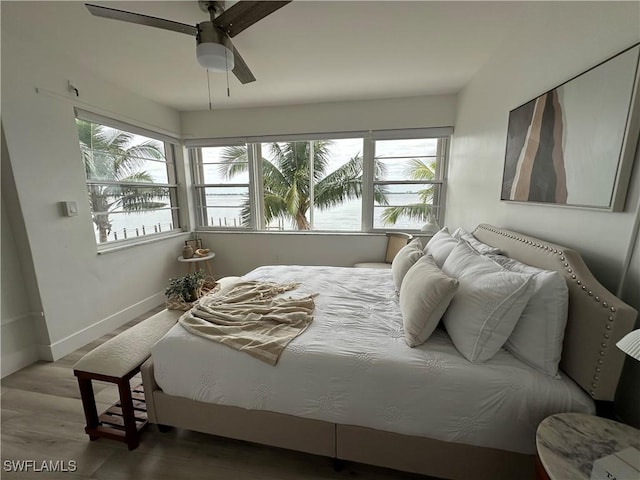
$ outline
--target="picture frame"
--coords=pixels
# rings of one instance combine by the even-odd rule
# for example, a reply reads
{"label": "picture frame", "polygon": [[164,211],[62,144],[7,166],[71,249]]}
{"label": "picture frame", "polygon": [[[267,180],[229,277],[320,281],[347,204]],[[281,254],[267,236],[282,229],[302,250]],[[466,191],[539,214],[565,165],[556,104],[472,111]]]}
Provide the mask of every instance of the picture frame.
{"label": "picture frame", "polygon": [[638,103],[640,42],[632,46],[509,112],[501,197],[503,201],[531,203],[616,211],[623,211],[640,130],[640,118]]}

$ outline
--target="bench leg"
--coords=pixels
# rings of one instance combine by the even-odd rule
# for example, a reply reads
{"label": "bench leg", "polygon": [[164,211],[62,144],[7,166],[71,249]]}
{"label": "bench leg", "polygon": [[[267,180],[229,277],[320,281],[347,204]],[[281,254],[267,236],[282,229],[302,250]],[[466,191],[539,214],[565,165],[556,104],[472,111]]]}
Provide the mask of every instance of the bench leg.
{"label": "bench leg", "polygon": [[125,430],[126,442],[130,451],[138,447],[139,443],[139,438],[136,426],[135,413],[132,398],[130,385],[128,379],[121,379],[118,383],[123,419]]}
{"label": "bench leg", "polygon": [[[99,421],[91,379],[77,377],[86,421],[86,426],[85,431],[89,431],[98,427]],[[91,440],[95,440],[99,437],[89,434]]]}

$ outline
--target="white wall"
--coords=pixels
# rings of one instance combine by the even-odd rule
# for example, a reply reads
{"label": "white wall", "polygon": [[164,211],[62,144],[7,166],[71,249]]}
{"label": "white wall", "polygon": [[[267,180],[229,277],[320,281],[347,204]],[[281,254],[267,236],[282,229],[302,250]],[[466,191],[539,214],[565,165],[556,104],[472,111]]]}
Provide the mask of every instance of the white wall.
{"label": "white wall", "polygon": [[39,359],[37,344],[50,344],[45,321],[41,314],[42,308],[34,267],[24,224],[22,217],[3,129],[1,135],[1,177],[2,203],[1,220],[2,228],[1,243],[2,247],[1,278],[2,285],[0,330],[2,359],[1,364],[1,376],[3,377]]}
{"label": "white wall", "polygon": [[[179,116],[176,112],[104,82],[79,66],[75,59],[48,57],[46,45],[35,45],[15,41],[2,28],[2,121],[6,138],[7,161],[11,164],[19,214],[22,219],[32,259],[48,338],[39,337],[37,346],[41,359],[55,359],[83,345],[164,301],[163,291],[168,278],[181,270],[176,260],[182,241],[180,237],[102,255],[97,254],[87,197],[84,173],[74,120],[74,105],[132,123],[179,135]],[[72,199],[78,203],[78,217],[62,217],[58,202]],[[72,79],[81,92],[77,100],[66,91],[67,79]],[[2,22],[11,21],[10,9],[3,5]],[[3,259],[11,246],[2,242]]]}
{"label": "white wall", "polygon": [[[625,211],[620,213],[547,206],[514,204],[500,201],[501,182],[509,111],[640,40],[640,4],[636,2],[571,2],[552,4],[547,2],[543,5],[532,3],[529,13],[512,38],[508,38],[460,94],[456,128],[452,144],[447,201],[447,224],[471,229],[481,221],[509,228],[580,250],[593,273],[606,287],[615,292],[633,224],[634,211],[640,194],[640,161],[636,158]],[[640,423],[640,404],[637,393],[640,389],[640,375],[637,368],[632,377],[626,371],[622,389],[636,394],[631,399],[635,406],[630,413]],[[638,308],[640,303],[637,290],[626,289],[622,299]],[[640,273],[637,254],[628,282],[637,286]]]}
{"label": "white wall", "polygon": [[354,263],[371,261],[384,262],[387,242],[387,238],[385,234],[331,233],[309,233],[265,232],[241,233],[225,232],[215,233],[200,232],[204,247],[215,251],[216,255],[213,261],[214,276],[240,276],[259,266],[266,265],[323,265],[352,267]]}
{"label": "white wall", "polygon": [[200,138],[312,133],[429,127],[454,126],[456,118],[457,95],[435,95],[427,96],[361,101],[327,103],[304,105],[235,109],[181,113],[182,130],[184,138]]}
{"label": "white wall", "polygon": [[[638,28],[639,4],[634,2],[616,3],[612,2],[592,3],[566,2],[538,9],[533,3],[530,13],[513,38],[508,39],[461,93],[458,114],[451,155],[447,204],[447,224],[472,228],[481,221],[509,227],[573,247],[582,252],[601,281],[614,291],[617,285],[616,274],[631,229],[633,212],[611,213],[590,210],[516,204],[499,201],[509,111],[639,40],[640,32]],[[638,192],[633,187],[627,204],[635,206]],[[606,239],[594,232],[595,228],[607,232]],[[640,178],[636,173],[633,183],[637,184]]]}
{"label": "white wall", "polygon": [[0,349],[2,353],[1,370],[1,376],[3,377],[37,360],[38,356],[35,334],[35,317],[38,313],[31,310],[29,302],[29,297],[14,231],[7,209],[8,199],[4,188],[2,191],[1,220],[2,261],[1,266],[1,318],[0,323],[1,331],[0,335],[1,343]]}

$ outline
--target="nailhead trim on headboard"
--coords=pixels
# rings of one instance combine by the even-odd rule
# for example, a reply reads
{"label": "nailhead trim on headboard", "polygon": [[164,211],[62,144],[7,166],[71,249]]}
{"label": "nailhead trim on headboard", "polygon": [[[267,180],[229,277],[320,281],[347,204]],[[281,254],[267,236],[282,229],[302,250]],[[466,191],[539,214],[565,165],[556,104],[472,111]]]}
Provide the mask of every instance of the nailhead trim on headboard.
{"label": "nailhead trim on headboard", "polygon": [[595,302],[601,303],[602,307],[609,310],[609,315],[602,331],[602,340],[600,344],[599,357],[593,366],[593,374],[591,379],[589,393],[592,397],[596,397],[600,381],[601,367],[603,364],[610,346],[611,337],[610,332],[614,327],[617,317],[617,309],[601,299],[597,294],[595,297],[593,292],[574,272],[563,251],[554,246],[539,242],[511,232],[502,230],[488,225],[482,224],[477,227],[477,229],[482,229],[518,242],[522,242],[527,245],[542,249],[555,255],[560,263],[560,270],[564,269],[568,275],[564,277],[569,281],[574,282],[584,293],[587,297],[593,297]]}

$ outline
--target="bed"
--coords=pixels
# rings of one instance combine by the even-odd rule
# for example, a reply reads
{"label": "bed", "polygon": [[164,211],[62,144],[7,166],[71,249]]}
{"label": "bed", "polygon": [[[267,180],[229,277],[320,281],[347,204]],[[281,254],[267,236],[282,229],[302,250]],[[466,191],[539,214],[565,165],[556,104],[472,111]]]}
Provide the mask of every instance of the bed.
{"label": "bed", "polygon": [[327,456],[446,478],[525,478],[534,474],[535,428],[545,416],[564,411],[595,413],[596,402],[613,400],[624,357],[614,343],[632,329],[637,312],[604,289],[592,276],[576,251],[489,225],[479,225],[472,237],[500,250],[503,255],[546,270],[558,271],[567,282],[569,303],[559,375],[544,375],[503,348],[485,362],[471,363],[460,354],[446,330],[437,327],[423,345],[408,348],[391,271],[329,267],[277,266],[260,267],[244,277],[249,280],[300,283],[295,295],[318,293],[312,326],[288,345],[274,368],[245,354],[192,334],[177,324],[152,350],[152,357],[142,367],[149,418],[152,422]]}

